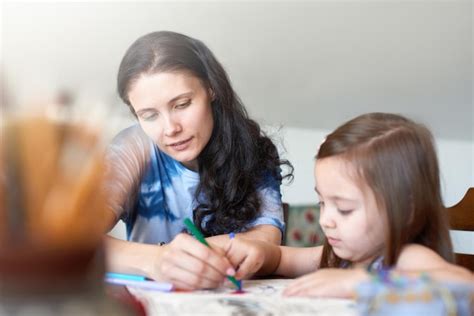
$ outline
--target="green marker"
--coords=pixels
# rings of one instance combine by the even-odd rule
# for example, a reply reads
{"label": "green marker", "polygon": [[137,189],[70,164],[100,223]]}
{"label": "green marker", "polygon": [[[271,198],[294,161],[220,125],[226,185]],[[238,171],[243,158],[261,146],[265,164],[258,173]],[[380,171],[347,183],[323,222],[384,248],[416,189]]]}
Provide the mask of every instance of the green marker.
{"label": "green marker", "polygon": [[[184,218],[184,223],[189,231],[195,236],[198,241],[210,248],[211,248],[200,231],[199,230],[193,223],[189,218]],[[232,276],[227,276],[228,280],[230,281],[236,286],[239,291],[241,291],[241,283],[238,281]]]}

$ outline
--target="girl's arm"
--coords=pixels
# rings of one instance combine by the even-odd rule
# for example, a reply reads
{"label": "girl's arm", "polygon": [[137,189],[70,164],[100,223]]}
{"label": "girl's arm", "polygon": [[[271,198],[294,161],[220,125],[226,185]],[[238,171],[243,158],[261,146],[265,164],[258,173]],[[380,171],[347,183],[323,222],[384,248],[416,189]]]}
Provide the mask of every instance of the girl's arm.
{"label": "girl's arm", "polygon": [[317,270],[319,266],[321,258],[322,252],[322,246],[302,248],[291,247],[281,246],[281,257],[280,262],[274,274],[292,278],[300,276]]}
{"label": "girl's arm", "polygon": [[[322,269],[304,276],[296,280],[284,291],[284,295],[294,296],[334,297],[349,298],[353,296],[356,287],[359,283],[370,280],[369,274],[363,268],[343,269],[330,268],[326,269]],[[433,279],[438,281],[453,282],[465,282],[471,284],[474,282],[473,274],[468,270],[447,262],[436,253],[429,248],[419,245],[413,244],[405,247],[400,255],[394,270],[408,276],[419,277],[421,273],[426,273]],[[284,255],[284,251],[282,251],[282,262]]]}
{"label": "girl's arm", "polygon": [[405,247],[402,251],[397,262],[395,269],[407,274],[417,275],[421,273],[428,273],[431,278],[438,281],[466,282],[470,283],[474,282],[474,275],[468,270],[462,267],[450,263],[445,260],[434,251],[424,246],[416,244],[412,244]]}

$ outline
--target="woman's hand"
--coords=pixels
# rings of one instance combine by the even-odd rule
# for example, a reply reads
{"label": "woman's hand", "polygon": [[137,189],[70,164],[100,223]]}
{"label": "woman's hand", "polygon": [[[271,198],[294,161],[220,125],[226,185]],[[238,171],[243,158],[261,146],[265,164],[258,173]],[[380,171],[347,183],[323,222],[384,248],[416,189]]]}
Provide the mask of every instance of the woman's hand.
{"label": "woman's hand", "polygon": [[227,243],[225,254],[236,270],[235,278],[240,280],[241,279],[249,278],[258,272],[261,274],[270,274],[274,272],[279,263],[280,257],[280,251],[279,247],[273,244],[254,239],[248,239],[239,235],[234,238],[229,240],[228,245]]}
{"label": "woman's hand", "polygon": [[353,297],[356,284],[368,279],[368,274],[362,269],[340,269],[328,268],[326,269],[322,269],[299,278],[293,282],[284,290],[283,295],[288,296],[301,296],[324,297],[330,297],[349,298]]}
{"label": "woman's hand", "polygon": [[161,246],[163,249],[154,266],[154,271],[157,275],[157,279],[173,283],[174,286],[179,289],[192,290],[203,288],[215,288],[221,286],[225,279],[226,275],[234,275],[235,271],[229,261],[225,256],[224,251],[215,245],[211,245],[212,249],[202,244],[190,235],[184,234],[180,234],[175,237],[171,243]]}

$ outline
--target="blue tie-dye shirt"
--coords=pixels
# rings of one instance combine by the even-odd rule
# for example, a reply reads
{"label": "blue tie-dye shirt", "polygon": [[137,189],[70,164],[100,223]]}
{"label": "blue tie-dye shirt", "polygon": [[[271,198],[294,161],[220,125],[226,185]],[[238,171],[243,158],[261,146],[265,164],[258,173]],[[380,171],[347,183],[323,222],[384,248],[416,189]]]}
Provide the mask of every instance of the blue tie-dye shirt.
{"label": "blue tie-dye shirt", "polygon": [[[195,192],[199,182],[199,174],[185,167],[180,163],[164,153],[145,135],[138,126],[134,126],[121,132],[112,143],[107,154],[109,162],[112,161],[113,181],[109,181],[110,194],[126,195],[127,190],[131,191],[127,197],[121,198],[114,202],[112,208],[125,223],[127,228],[127,240],[145,243],[153,243],[168,242],[185,229],[183,222],[185,217],[193,218],[192,213],[196,205]],[[280,181],[269,175],[260,185],[258,189],[261,200],[261,214],[248,227],[264,224],[268,224],[278,227],[283,233],[284,225],[280,188]]]}

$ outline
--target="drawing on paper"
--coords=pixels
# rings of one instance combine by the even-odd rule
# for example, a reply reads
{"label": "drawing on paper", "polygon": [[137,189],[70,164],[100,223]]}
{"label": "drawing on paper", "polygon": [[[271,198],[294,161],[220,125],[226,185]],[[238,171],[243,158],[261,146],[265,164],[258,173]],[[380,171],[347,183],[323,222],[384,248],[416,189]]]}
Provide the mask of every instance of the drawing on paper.
{"label": "drawing on paper", "polygon": [[149,316],[160,315],[243,315],[247,316],[260,315],[322,315],[356,315],[354,303],[349,300],[298,298],[290,298],[282,297],[281,293],[291,280],[285,279],[267,279],[263,280],[244,280],[244,289],[246,293],[237,295],[232,294],[236,289],[231,285],[218,289],[187,292],[168,293],[147,291],[129,287],[130,292],[143,303]]}

